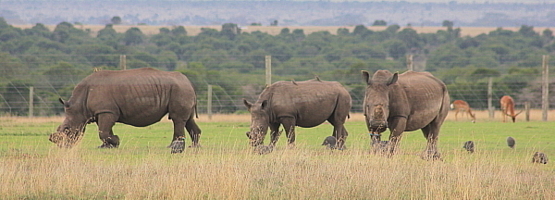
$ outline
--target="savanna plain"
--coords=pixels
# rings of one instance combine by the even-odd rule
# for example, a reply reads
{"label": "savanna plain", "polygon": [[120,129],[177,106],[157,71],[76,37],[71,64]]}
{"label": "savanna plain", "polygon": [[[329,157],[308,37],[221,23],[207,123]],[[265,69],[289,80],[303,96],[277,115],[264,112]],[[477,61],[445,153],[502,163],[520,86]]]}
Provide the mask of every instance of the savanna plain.
{"label": "savanna plain", "polygon": [[[123,141],[118,149],[96,149],[100,143],[95,124],[88,125],[84,136],[78,145],[70,149],[61,149],[48,141],[48,137],[62,121],[63,117],[40,118],[0,117],[0,199],[555,199],[555,168],[553,163],[543,164],[530,163],[535,151],[543,152],[555,159],[555,120],[541,121],[541,111],[533,111],[531,121],[525,121],[523,116],[519,116],[516,123],[502,123],[499,111],[494,119],[490,119],[485,111],[477,111],[478,122],[474,124],[465,116],[454,119],[454,113],[450,113],[440,132],[439,147],[444,161],[425,161],[418,156],[425,147],[426,141],[420,131],[405,132],[400,145],[398,154],[390,157],[370,153],[369,138],[362,113],[352,113],[346,124],[349,133],[346,150],[330,150],[320,145],[324,138],[332,133],[332,126],[327,123],[314,128],[297,128],[296,148],[287,148],[285,134],[281,136],[276,149],[271,153],[263,155],[254,154],[245,135],[249,128],[250,115],[215,115],[210,119],[203,115],[197,120],[202,131],[200,148],[187,148],[183,154],[171,154],[166,146],[170,143],[173,129],[170,121],[166,120],[151,126],[140,128],[117,124],[113,130]],[[462,147],[464,142],[474,140],[476,152],[468,153]],[[506,145],[508,135],[516,139],[516,145],[513,150]]]}

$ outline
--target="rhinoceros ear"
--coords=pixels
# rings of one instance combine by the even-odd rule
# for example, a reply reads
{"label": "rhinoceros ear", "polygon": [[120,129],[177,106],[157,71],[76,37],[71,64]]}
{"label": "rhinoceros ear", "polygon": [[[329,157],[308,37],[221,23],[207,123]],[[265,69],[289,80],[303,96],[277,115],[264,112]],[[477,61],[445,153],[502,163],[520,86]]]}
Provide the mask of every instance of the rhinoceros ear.
{"label": "rhinoceros ear", "polygon": [[248,108],[249,112],[251,107],[252,107],[252,103],[248,102],[247,100],[243,98],[243,101],[244,105]]}
{"label": "rhinoceros ear", "polygon": [[59,100],[64,106],[65,107],[69,107],[69,104],[61,98],[59,98]]}
{"label": "rhinoceros ear", "polygon": [[370,73],[368,71],[364,70],[361,71],[363,80],[365,83],[370,84],[370,79],[369,81],[370,77]]}
{"label": "rhinoceros ear", "polygon": [[389,80],[387,84],[388,86],[397,82],[398,78],[398,73],[394,73],[393,75]]}
{"label": "rhinoceros ear", "polygon": [[261,103],[261,108],[264,109],[266,108],[268,104],[268,100],[263,100],[262,105]]}

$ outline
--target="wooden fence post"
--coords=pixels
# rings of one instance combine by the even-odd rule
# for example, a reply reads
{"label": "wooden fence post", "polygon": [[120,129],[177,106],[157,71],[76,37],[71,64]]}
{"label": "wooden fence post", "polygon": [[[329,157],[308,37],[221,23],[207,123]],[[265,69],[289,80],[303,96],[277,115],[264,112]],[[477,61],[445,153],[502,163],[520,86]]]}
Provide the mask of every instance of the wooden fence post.
{"label": "wooden fence post", "polygon": [[548,62],[549,56],[547,55],[543,55],[542,58],[542,121],[547,121],[548,116],[549,104],[549,69]]}
{"label": "wooden fence post", "polygon": [[407,56],[406,54],[407,69],[410,71],[414,71],[413,60],[413,56],[412,54],[408,54]]}
{"label": "wooden fence post", "polygon": [[34,87],[31,86],[29,89],[29,111],[28,116],[29,118],[33,117],[34,109],[34,97],[33,99],[34,93]]}
{"label": "wooden fence post", "polygon": [[126,70],[126,55],[120,55],[120,66],[121,70]]}
{"label": "wooden fence post", "polygon": [[208,85],[207,98],[207,109],[208,119],[212,120],[212,85]]}
{"label": "wooden fence post", "polygon": [[492,103],[493,94],[492,96],[493,90],[492,92],[493,78],[491,77],[489,77],[488,82],[487,94],[488,104],[489,118],[492,119],[494,118],[494,113],[495,109]]}
{"label": "wooden fence post", "polygon": [[525,119],[527,122],[530,121],[530,102],[528,101],[526,101],[524,105],[525,107]]}
{"label": "wooden fence post", "polygon": [[271,62],[271,55],[266,55],[265,58],[265,66],[266,72],[265,76],[266,82],[266,86],[268,86],[272,84],[271,75],[272,77]]}

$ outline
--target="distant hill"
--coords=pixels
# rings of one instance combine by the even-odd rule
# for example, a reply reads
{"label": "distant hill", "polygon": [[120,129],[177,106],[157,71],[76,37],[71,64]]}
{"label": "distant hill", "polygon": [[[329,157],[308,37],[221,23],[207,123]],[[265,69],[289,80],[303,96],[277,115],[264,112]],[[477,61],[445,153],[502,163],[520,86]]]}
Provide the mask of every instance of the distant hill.
{"label": "distant hill", "polygon": [[444,20],[453,21],[455,26],[486,27],[518,27],[522,25],[545,27],[555,27],[555,3],[530,4],[514,3],[480,3],[464,4],[453,1],[449,3],[411,3],[402,1],[396,2],[368,2],[286,1],[158,1],[151,0],[135,1],[128,0],[112,1],[28,1],[2,0],[0,4],[0,16],[4,17],[10,24],[57,24],[64,21],[72,23],[93,24],[105,25],[111,22],[111,17],[120,16],[123,24],[128,25],[144,24],[149,25],[218,25],[226,23],[233,23],[244,26],[255,23],[263,25],[269,25],[277,22],[277,26],[352,26],[360,24],[370,26],[377,20],[384,20],[388,25],[395,24],[402,26],[410,25],[414,27],[429,26],[441,26]]}
{"label": "distant hill", "polygon": [[[250,32],[261,31],[272,35],[276,35],[280,33],[282,29],[289,28],[291,31],[297,29],[302,29],[305,34],[308,34],[319,31],[327,31],[334,35],[339,28],[347,28],[351,32],[354,30],[355,26],[244,26],[240,28],[242,32]],[[122,33],[133,27],[137,27],[145,34],[149,35],[158,34],[160,28],[172,28],[172,26],[162,25],[116,25],[112,27],[118,32]],[[483,33],[486,34],[497,29],[497,27],[460,27],[461,31],[461,36],[471,36],[473,37]],[[209,28],[219,30],[221,29],[221,25],[209,25],[205,26],[184,26],[188,34],[192,36],[199,34],[202,28]],[[91,35],[96,36],[99,30],[103,29],[106,25],[76,25],[74,27],[89,31]],[[435,33],[439,30],[447,30],[447,27],[439,27],[410,27],[420,33]],[[385,30],[386,26],[369,26],[368,29],[376,31],[380,31]],[[521,27],[503,27],[504,30],[518,31]],[[539,33],[550,27],[534,27],[534,30]],[[13,26],[24,29],[33,27],[34,25],[16,25]],[[57,25],[45,25],[49,30],[53,30]],[[405,26],[400,28],[406,28]]]}

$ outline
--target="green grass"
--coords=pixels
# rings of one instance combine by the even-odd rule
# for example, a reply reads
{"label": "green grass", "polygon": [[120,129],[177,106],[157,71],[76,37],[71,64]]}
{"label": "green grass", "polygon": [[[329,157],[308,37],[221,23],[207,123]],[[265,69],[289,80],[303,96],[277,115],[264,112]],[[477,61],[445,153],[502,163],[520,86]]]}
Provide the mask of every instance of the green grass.
{"label": "green grass", "polygon": [[[282,135],[275,151],[266,155],[252,154],[245,134],[249,126],[249,122],[201,122],[201,149],[188,149],[182,154],[171,154],[168,148],[172,135],[172,124],[166,122],[143,128],[137,128],[117,123],[113,130],[122,140],[118,149],[96,149],[100,144],[95,124],[89,125],[82,141],[73,149],[60,149],[48,141],[49,135],[60,123],[40,123],[0,121],[0,197],[7,199],[263,199],[498,199],[555,199],[555,168],[552,162],[545,165],[531,163],[532,154],[539,150],[550,156],[555,155],[555,122],[529,122],[505,123],[490,121],[478,123],[447,121],[442,128],[438,147],[444,158],[443,162],[424,161],[417,156],[425,147],[426,142],[420,131],[405,132],[401,141],[400,153],[391,158],[370,154],[369,137],[363,121],[351,121],[346,124],[349,134],[347,141],[348,150],[331,152],[320,145],[326,136],[331,135],[332,127],[326,124],[313,128],[297,128],[297,141],[295,149],[286,149],[286,135]],[[476,145],[476,152],[470,155],[462,148],[464,141],[473,140]],[[516,149],[509,149],[505,141],[508,136],[516,138]]]}
{"label": "green grass", "polygon": [[[462,150],[462,145],[465,141],[472,140],[476,143],[477,151],[500,151],[508,149],[505,141],[508,136],[514,137],[517,141],[516,150],[536,150],[554,153],[555,147],[551,148],[552,144],[555,140],[555,129],[554,122],[536,122],[502,123],[494,121],[477,123],[446,121],[441,129],[439,147],[442,151],[458,149]],[[27,149],[46,150],[55,145],[48,141],[48,137],[56,128],[60,124],[51,122],[41,123],[28,122],[18,123],[7,121],[0,121],[0,137],[2,137],[0,151],[4,151],[15,148],[20,149]],[[120,151],[131,150],[141,151],[165,149],[171,140],[173,128],[170,122],[161,122],[148,127],[134,127],[122,124],[115,124],[114,131],[121,139]],[[249,128],[249,122],[199,122],[202,131],[201,142],[203,149],[219,148],[223,146],[242,150],[247,143],[245,133]],[[296,128],[297,134],[297,147],[302,149],[321,150],[320,144],[326,136],[331,135],[332,126],[326,123],[317,127],[311,128]],[[347,140],[347,147],[369,149],[369,138],[364,122],[355,121],[346,123],[346,127],[349,132],[349,136]],[[411,150],[424,149],[425,139],[420,131],[404,132],[401,143],[402,147]],[[95,123],[87,126],[85,135],[79,147],[92,150],[100,144]],[[283,133],[277,146],[285,146],[286,137]],[[387,130],[382,138],[386,140],[389,134]]]}
{"label": "green grass", "polygon": [[[540,151],[550,155],[555,155],[555,135],[555,127],[553,122],[531,122],[511,123],[489,122],[475,123],[447,121],[442,128],[439,143],[439,149],[447,161],[452,157],[465,152],[461,145],[466,141],[470,140],[474,141],[476,148],[476,154],[487,153],[494,153],[503,158],[508,158],[525,161],[529,160],[534,152]],[[88,125],[85,135],[77,148],[87,152],[114,155],[126,155],[135,156],[143,154],[169,154],[169,149],[165,147],[171,142],[173,128],[171,123],[160,123],[147,127],[134,127],[118,123],[114,128],[114,132],[121,137],[121,146],[117,149],[97,149],[101,142],[98,137],[96,124]],[[51,150],[56,150],[55,145],[48,141],[49,134],[55,130],[59,123],[15,123],[3,122],[0,126],[0,156],[8,156],[15,153],[21,153],[37,155],[47,155]],[[249,149],[248,142],[244,132],[248,131],[249,123],[233,122],[200,122],[200,126],[203,131],[201,141],[202,148],[194,151],[245,153],[243,152]],[[297,134],[296,149],[313,152],[326,151],[320,144],[326,136],[331,135],[332,127],[329,123],[313,128],[296,128]],[[349,132],[347,143],[348,148],[345,152],[370,151],[369,139],[364,122],[348,122],[346,126]],[[401,154],[417,154],[424,149],[426,142],[421,131],[404,132],[400,148]],[[508,148],[505,141],[509,135],[517,140],[515,149]],[[286,148],[286,137],[283,133],[277,146],[277,152]],[[387,130],[382,138],[386,140],[389,134]],[[191,140],[187,139],[186,143],[190,144]]]}

